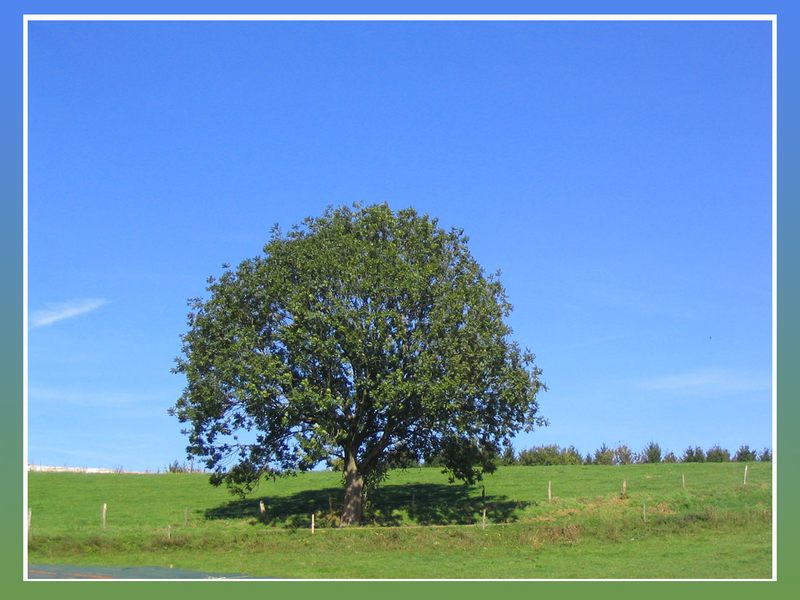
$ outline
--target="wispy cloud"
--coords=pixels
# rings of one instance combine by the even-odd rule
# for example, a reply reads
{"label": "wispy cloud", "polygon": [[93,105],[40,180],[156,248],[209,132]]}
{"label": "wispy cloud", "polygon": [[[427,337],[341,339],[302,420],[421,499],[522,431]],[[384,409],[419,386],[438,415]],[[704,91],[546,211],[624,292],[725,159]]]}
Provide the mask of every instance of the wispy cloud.
{"label": "wispy cloud", "polygon": [[730,369],[704,369],[692,371],[665,375],[642,379],[636,382],[637,387],[648,390],[661,391],[729,393],[761,391],[771,390],[771,376],[767,374],[757,374],[741,372]]}
{"label": "wispy cloud", "polygon": [[[93,408],[100,407],[108,408],[130,406],[151,406],[155,403],[171,401],[177,397],[175,390],[144,390],[132,391],[110,390],[79,390],[34,386],[29,386],[28,395],[30,404],[47,403]],[[165,414],[166,410],[158,403],[159,410]]]}
{"label": "wispy cloud", "polygon": [[47,304],[45,308],[34,311],[29,315],[29,322],[31,328],[47,326],[63,320],[82,315],[91,312],[104,305],[109,303],[107,300],[100,298],[82,298],[59,303],[53,303]]}

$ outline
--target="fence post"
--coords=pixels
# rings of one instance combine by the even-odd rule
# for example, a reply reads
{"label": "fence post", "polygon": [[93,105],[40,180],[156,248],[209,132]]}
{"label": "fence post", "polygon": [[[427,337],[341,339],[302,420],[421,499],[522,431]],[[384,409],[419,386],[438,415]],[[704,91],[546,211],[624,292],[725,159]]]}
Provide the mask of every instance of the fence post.
{"label": "fence post", "polygon": [[550,481],[548,481],[548,491],[547,489],[548,497],[548,502],[551,502],[552,500],[552,482]]}
{"label": "fence post", "polygon": [[622,489],[622,495],[623,497],[627,497],[627,480],[625,479],[623,480]]}
{"label": "fence post", "polygon": [[747,481],[748,467],[747,463],[745,466],[744,473],[743,485],[745,485],[746,487]]}
{"label": "fence post", "polygon": [[263,500],[259,500],[259,509],[260,513],[262,516],[265,515],[266,511],[266,508],[264,504]]}
{"label": "fence post", "polygon": [[482,515],[482,529],[484,529],[485,531],[486,523],[486,508],[483,508]]}
{"label": "fence post", "polygon": [[682,473],[681,475],[682,481],[682,487],[684,490],[686,489],[685,474]]}
{"label": "fence post", "polygon": [[102,508],[102,518],[101,516],[102,524],[102,529],[105,530],[106,528],[107,508],[107,503],[103,503]]}
{"label": "fence post", "polygon": [[315,532],[315,515],[313,512],[311,515],[311,534],[313,535]]}

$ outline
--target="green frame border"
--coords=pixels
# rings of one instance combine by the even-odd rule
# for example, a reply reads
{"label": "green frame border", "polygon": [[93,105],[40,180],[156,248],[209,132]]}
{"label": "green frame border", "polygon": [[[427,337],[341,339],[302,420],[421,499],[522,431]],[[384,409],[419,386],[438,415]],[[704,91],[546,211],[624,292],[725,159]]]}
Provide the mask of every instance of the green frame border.
{"label": "green frame border", "polygon": [[[800,491],[795,463],[800,445],[792,431],[798,422],[798,376],[782,367],[797,364],[800,355],[794,347],[798,326],[796,308],[800,303],[797,278],[800,236],[795,237],[800,209],[798,178],[798,94],[800,27],[800,4],[793,0],[688,1],[647,0],[509,1],[467,0],[458,2],[413,0],[380,2],[343,0],[338,2],[238,1],[166,2],[123,0],[117,2],[83,1],[33,1],[9,0],[0,7],[0,43],[6,46],[0,56],[5,85],[0,88],[2,103],[2,153],[3,191],[0,195],[2,262],[6,293],[3,297],[0,378],[3,388],[2,451],[0,463],[9,488],[0,497],[0,531],[4,531],[0,553],[0,579],[3,589],[12,597],[73,596],[82,598],[133,597],[143,593],[187,593],[195,597],[275,595],[284,594],[349,598],[394,598],[423,593],[483,597],[491,592],[509,598],[552,595],[607,596],[615,598],[672,597],[676,594],[732,598],[781,597],[800,592],[800,575],[797,570],[800,519],[792,510]],[[22,494],[22,312],[23,308],[22,257],[22,39],[23,14],[102,13],[566,13],[691,14],[778,14],[778,313],[778,445],[776,451],[778,470],[778,582],[277,582],[22,582],[23,517]]]}

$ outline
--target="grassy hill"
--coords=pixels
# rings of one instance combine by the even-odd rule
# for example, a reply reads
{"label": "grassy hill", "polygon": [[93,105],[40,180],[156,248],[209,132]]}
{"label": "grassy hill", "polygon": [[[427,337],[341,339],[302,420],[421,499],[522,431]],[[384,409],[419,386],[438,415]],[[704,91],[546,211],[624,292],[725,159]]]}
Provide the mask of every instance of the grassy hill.
{"label": "grassy hill", "polygon": [[[771,464],[749,463],[747,486],[743,485],[743,463],[696,463],[613,466],[503,467],[485,480],[485,490],[448,483],[447,477],[434,468],[393,471],[384,485],[369,496],[366,527],[341,529],[335,526],[342,497],[341,478],[338,473],[316,472],[264,483],[244,501],[208,484],[208,475],[184,473],[152,475],[51,473],[29,473],[29,503],[32,513],[29,562],[106,566],[153,566],[287,578],[767,578],[771,577]],[[107,504],[106,529],[101,526],[102,504]],[[310,532],[311,513],[315,514],[316,534]],[[548,501],[548,482],[552,482],[552,499]]]}

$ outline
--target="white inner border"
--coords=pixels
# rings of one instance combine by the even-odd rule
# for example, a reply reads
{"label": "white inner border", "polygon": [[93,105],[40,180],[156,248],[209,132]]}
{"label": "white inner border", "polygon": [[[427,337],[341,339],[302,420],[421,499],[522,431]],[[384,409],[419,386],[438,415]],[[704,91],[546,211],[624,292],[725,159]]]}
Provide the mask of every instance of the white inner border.
{"label": "white inner border", "polygon": [[[28,23],[33,21],[307,21],[530,21],[771,21],[772,47],[772,305],[772,576],[771,580],[757,579],[493,579],[303,579],[255,579],[226,581],[509,581],[610,581],[777,581],[777,239],[777,14],[771,14],[543,14],[162,14],[25,14],[23,18],[23,460],[23,581],[74,581],[62,579],[34,580],[28,578],[28,474],[27,470],[28,452]],[[187,581],[176,579],[115,579],[112,581]]]}

